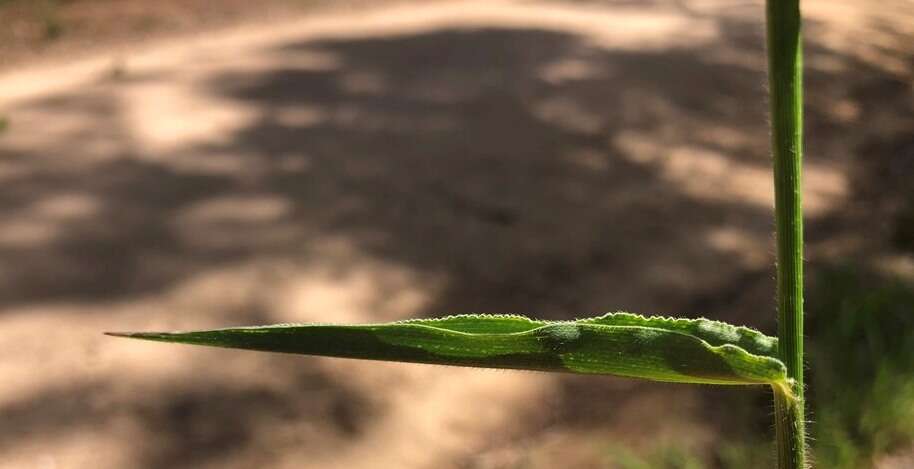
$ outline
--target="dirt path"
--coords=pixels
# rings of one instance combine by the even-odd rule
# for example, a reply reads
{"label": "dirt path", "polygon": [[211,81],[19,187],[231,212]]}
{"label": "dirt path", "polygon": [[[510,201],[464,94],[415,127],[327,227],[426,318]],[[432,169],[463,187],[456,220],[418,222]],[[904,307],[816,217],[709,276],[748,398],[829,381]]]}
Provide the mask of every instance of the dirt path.
{"label": "dirt path", "polygon": [[[720,391],[622,381],[292,357],[138,343],[102,337],[102,330],[179,329],[289,321],[374,321],[453,312],[517,312],[552,318],[582,316],[611,309],[713,316],[772,330],[771,199],[764,94],[764,54],[760,4],[716,1],[639,2],[451,2],[339,12],[242,27],[204,37],[163,40],[141,49],[19,69],[0,75],[0,113],[10,120],[0,139],[0,295],[0,467],[10,467],[232,467],[405,467],[595,467],[605,460],[605,440],[638,447],[671,435],[699,452],[710,451],[721,425],[707,422],[706,396]],[[908,1],[880,2],[879,11],[867,12],[865,2],[808,1],[808,123],[811,133],[805,195],[810,214],[811,265],[860,246],[860,234],[844,227],[858,187],[848,176],[860,147],[900,138],[912,122],[912,9]]]}

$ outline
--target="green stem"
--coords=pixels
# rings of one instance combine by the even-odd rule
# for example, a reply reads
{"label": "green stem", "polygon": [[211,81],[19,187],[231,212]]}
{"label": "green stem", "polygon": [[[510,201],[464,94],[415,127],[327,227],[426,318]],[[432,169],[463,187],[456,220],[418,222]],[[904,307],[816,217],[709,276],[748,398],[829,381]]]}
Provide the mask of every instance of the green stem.
{"label": "green stem", "polygon": [[777,280],[779,353],[788,370],[788,376],[793,380],[795,400],[776,392],[775,397],[776,425],[779,469],[800,469],[805,467],[805,425],[803,391],[803,226],[801,200],[802,126],[802,51],[799,0],[767,0],[767,25],[772,141],[774,165],[777,250]]}

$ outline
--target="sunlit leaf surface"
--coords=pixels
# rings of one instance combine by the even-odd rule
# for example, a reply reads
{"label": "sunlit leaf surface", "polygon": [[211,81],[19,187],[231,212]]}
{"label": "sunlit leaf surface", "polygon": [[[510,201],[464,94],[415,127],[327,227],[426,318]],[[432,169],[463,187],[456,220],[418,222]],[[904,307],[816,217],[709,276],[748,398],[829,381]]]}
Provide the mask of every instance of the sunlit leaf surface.
{"label": "sunlit leaf surface", "polygon": [[786,368],[776,357],[777,341],[754,330],[705,319],[679,319],[643,316],[625,313],[612,313],[600,317],[570,321],[540,321],[512,315],[463,315],[379,324],[354,325],[314,324],[285,324],[188,332],[154,332],[110,333],[114,335],[150,340],[276,352],[364,359],[465,366],[612,375],[672,382],[722,384],[771,384],[777,387],[786,382]]}

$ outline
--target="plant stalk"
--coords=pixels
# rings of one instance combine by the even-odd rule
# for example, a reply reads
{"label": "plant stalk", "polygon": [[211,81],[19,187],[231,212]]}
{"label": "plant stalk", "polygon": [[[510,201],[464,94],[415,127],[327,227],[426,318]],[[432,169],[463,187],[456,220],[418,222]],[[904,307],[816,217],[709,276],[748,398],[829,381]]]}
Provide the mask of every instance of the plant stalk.
{"label": "plant stalk", "polygon": [[802,134],[802,45],[799,0],[766,0],[768,65],[771,115],[771,134],[774,165],[777,254],[777,285],[779,353],[793,382],[794,399],[775,390],[776,431],[778,451],[778,468],[783,469],[801,469],[806,467],[806,455],[803,371],[803,229],[801,198]]}

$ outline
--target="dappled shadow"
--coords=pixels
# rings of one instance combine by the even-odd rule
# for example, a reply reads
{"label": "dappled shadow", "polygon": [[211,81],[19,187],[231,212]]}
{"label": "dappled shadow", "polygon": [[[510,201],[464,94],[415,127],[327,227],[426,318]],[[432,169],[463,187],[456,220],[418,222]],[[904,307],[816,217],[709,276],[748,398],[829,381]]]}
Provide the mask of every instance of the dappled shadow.
{"label": "dappled shadow", "polygon": [[[177,311],[155,325],[220,325],[290,320],[361,321],[464,312],[508,312],[567,319],[615,309],[719,318],[772,330],[771,219],[762,33],[758,23],[721,16],[717,40],[642,48],[607,47],[581,33],[515,26],[439,27],[428,31],[288,41],[259,50],[265,63],[211,69],[185,87],[209,103],[237,110],[217,135],[181,140],[182,133],[222,114],[165,115],[157,140],[142,135],[130,93],[150,93],[150,107],[158,98],[144,87],[181,79],[181,71],[101,80],[79,93],[25,103],[13,122],[41,122],[49,116],[48,138],[16,137],[0,141],[0,208],[5,214],[0,236],[0,315],[21,316],[23,308],[74,302],[73,322],[88,308],[119,304],[104,320],[115,329],[119,317],[143,326],[124,304],[153,301],[141,311],[179,304]],[[271,464],[270,439],[259,437],[293,420],[331,425],[335,434],[310,443],[305,435],[280,443],[328,453],[373,431],[371,424],[387,411],[370,400],[371,385],[351,386],[322,368],[286,360],[272,375],[288,375],[275,389],[240,382],[207,383],[208,369],[195,378],[158,387],[139,381],[132,391],[155,390],[149,396],[109,395],[112,377],[82,386],[48,382],[27,398],[0,404],[0,449],[54,434],[109,430],[116,419],[134,420],[133,434],[148,441],[134,449],[137,467],[192,467],[223,463],[238,452],[262,451],[262,464]],[[859,60],[810,43],[809,93],[811,235],[814,241],[850,227],[834,202],[846,196],[841,175],[857,146],[877,154],[905,152],[876,142],[882,135],[877,123],[911,112],[906,84]],[[585,388],[576,377],[555,380],[552,424],[586,428],[621,407],[629,390],[611,379]],[[289,278],[311,275],[315,265],[347,297],[366,297],[357,315],[311,305],[308,313],[290,319]],[[203,277],[223,273],[235,283],[217,281],[207,320],[184,319],[199,303],[181,304]],[[851,185],[854,194],[875,188],[871,179]],[[423,291],[420,301],[401,295],[411,287]],[[81,408],[100,394],[106,396],[97,407]],[[365,261],[375,270],[360,277]],[[222,298],[247,294],[234,304]]]}
{"label": "dappled shadow", "polygon": [[[510,311],[565,318],[614,306],[633,310],[674,312],[699,287],[688,275],[706,264],[724,272],[743,268],[731,253],[709,251],[704,240],[711,232],[736,225],[752,236],[768,236],[768,208],[708,194],[683,194],[676,181],[662,178],[662,155],[639,155],[638,140],[673,127],[675,144],[712,153],[710,165],[742,164],[765,167],[764,148],[739,153],[735,164],[719,153],[730,142],[695,134],[706,121],[764,135],[760,71],[704,61],[699,51],[675,50],[637,52],[601,50],[570,34],[531,30],[480,29],[440,31],[419,35],[357,41],[311,41],[281,49],[291,64],[297,55],[326,57],[340,65],[320,70],[290,67],[249,74],[232,73],[212,79],[212,88],[265,111],[224,146],[200,148],[202,154],[221,154],[229,149],[256,152],[276,162],[297,158],[305,162],[299,172],[264,174],[258,183],[271,193],[295,202],[296,222],[357,239],[361,248],[432,275],[443,275],[449,280],[428,313],[463,311]],[[709,75],[715,77],[716,87],[696,92]],[[699,281],[716,283],[710,274]],[[748,94],[758,99],[735,100]]]}
{"label": "dappled shadow", "polygon": [[285,374],[283,387],[272,386],[261,379],[222,385],[204,386],[192,379],[182,383],[151,384],[143,395],[129,393],[130,388],[111,381],[99,381],[48,388],[17,401],[6,403],[0,409],[3,420],[3,431],[0,435],[0,453],[29,441],[64,442],[82,432],[105,430],[113,445],[128,445],[133,450],[128,466],[192,468],[204,463],[226,464],[244,447],[261,447],[258,459],[265,464],[271,464],[270,444],[279,436],[286,439],[285,443],[305,444],[309,438],[322,442],[308,450],[315,457],[331,453],[347,440],[358,436],[378,413],[384,412],[383,404],[370,396],[354,391],[347,383],[331,380],[316,367],[281,359],[269,361],[272,372]]}

